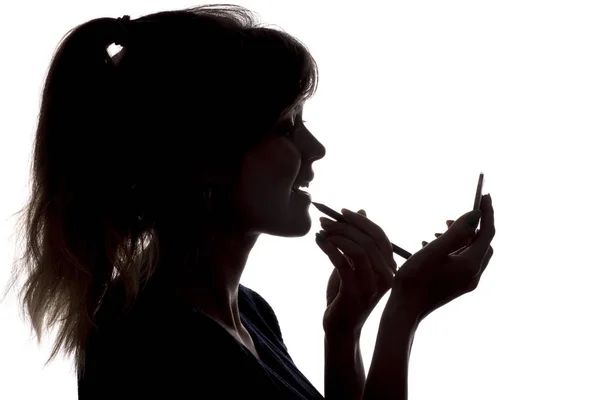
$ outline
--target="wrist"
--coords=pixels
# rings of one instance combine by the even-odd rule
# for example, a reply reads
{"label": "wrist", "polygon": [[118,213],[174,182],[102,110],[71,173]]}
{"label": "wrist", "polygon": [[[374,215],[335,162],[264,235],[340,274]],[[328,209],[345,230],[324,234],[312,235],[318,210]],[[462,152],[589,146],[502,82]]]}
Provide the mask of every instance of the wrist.
{"label": "wrist", "polygon": [[325,330],[325,338],[328,343],[338,343],[342,344],[355,343],[360,341],[362,329],[351,330],[347,330],[343,331],[333,329]]}
{"label": "wrist", "polygon": [[402,326],[414,332],[422,320],[422,314],[416,302],[412,297],[406,296],[401,293],[396,293],[392,292],[382,314],[382,320]]}

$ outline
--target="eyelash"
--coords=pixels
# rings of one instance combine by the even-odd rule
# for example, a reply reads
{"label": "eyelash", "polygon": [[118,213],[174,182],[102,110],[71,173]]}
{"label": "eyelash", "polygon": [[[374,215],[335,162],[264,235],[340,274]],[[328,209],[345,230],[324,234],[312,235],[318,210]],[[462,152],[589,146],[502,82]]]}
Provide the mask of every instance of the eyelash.
{"label": "eyelash", "polygon": [[[291,128],[288,126],[285,128],[282,134],[282,136],[289,137],[293,134],[297,128],[295,125],[288,124],[291,125]],[[303,125],[305,123],[307,122],[304,120],[302,120]],[[291,131],[293,132],[288,132]],[[289,133],[289,136],[288,135]]]}

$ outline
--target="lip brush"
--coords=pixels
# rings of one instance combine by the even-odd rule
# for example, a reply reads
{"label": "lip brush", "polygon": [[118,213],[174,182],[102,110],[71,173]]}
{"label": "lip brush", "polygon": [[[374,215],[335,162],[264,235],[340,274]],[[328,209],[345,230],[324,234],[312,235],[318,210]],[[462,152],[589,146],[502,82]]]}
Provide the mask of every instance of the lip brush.
{"label": "lip brush", "polygon": [[[323,204],[315,202],[311,203],[321,212],[339,222],[344,222],[349,223],[343,217],[343,216],[332,209],[328,207]],[[406,259],[410,258],[412,255],[411,253],[401,248],[393,243],[391,243],[393,248],[393,252]]]}

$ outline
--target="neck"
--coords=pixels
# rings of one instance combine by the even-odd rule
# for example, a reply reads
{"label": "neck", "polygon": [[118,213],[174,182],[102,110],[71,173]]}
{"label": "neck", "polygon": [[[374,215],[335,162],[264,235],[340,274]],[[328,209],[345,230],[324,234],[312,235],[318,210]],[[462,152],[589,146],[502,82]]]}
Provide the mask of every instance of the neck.
{"label": "neck", "polygon": [[257,234],[248,235],[247,234],[216,234],[214,240],[209,247],[210,251],[205,252],[206,256],[200,258],[181,256],[190,253],[182,250],[186,242],[179,241],[161,242],[161,246],[170,243],[178,243],[167,247],[162,247],[160,266],[160,279],[169,285],[172,293],[182,303],[198,309],[213,318],[227,329],[237,332],[243,330],[239,314],[238,299],[239,283],[246,264],[249,253],[258,238]]}

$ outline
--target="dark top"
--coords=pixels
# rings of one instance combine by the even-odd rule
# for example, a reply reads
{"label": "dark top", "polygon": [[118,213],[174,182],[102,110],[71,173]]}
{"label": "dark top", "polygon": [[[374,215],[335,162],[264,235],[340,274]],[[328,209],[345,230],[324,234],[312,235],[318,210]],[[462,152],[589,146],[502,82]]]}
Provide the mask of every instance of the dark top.
{"label": "dark top", "polygon": [[271,307],[260,295],[240,284],[238,298],[241,320],[253,339],[260,361],[213,319],[200,311],[151,295],[152,288],[143,291],[136,301],[133,309],[125,315],[120,312],[119,289],[111,289],[97,316],[98,328],[92,332],[86,352],[85,371],[78,372],[78,392],[80,400],[101,399],[251,399],[324,399],[294,364],[285,346],[277,319]]}

